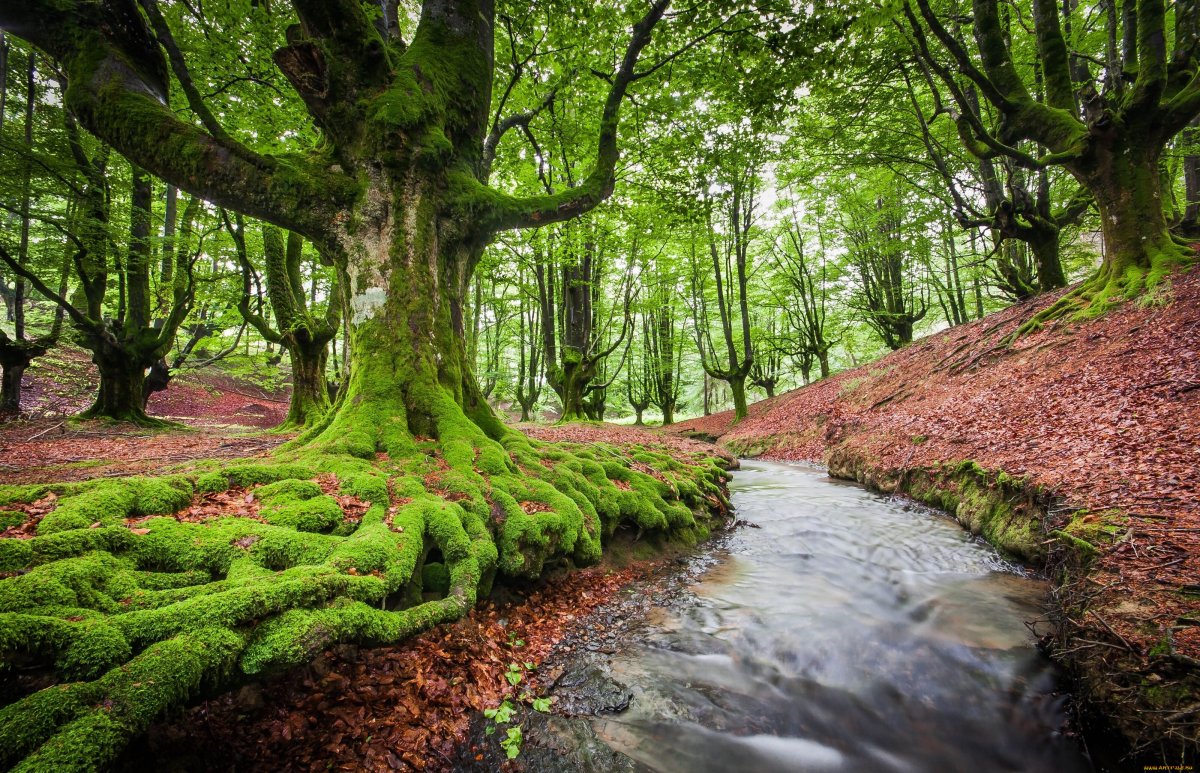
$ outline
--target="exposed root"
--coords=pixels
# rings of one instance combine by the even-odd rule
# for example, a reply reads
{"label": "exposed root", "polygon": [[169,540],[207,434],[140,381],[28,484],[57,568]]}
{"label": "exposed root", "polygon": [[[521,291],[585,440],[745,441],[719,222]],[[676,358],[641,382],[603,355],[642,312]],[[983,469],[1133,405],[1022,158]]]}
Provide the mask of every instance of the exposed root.
{"label": "exposed root", "polygon": [[[437,624],[463,617],[490,588],[495,574],[534,578],[550,565],[596,563],[606,540],[622,525],[691,543],[707,535],[711,503],[725,507],[724,472],[714,460],[697,456],[683,460],[638,448],[627,454],[601,444],[545,446],[510,431],[494,441],[470,422],[445,420],[438,441],[411,437],[368,459],[300,446],[274,462],[216,467],[202,473],[57,485],[58,506],[42,518],[32,539],[0,539],[0,665],[40,668],[62,681],[0,708],[0,766],[21,769],[102,766],[161,713],[205,691],[304,663],[338,641],[377,644],[398,641]],[[254,517],[222,516],[198,522],[170,516],[189,507],[198,494],[245,486],[257,504]],[[47,486],[0,488],[0,501],[31,501],[46,494]],[[354,514],[346,513],[338,502],[354,502]]]}
{"label": "exposed root", "polygon": [[1037,332],[1050,323],[1064,319],[1074,322],[1086,321],[1101,316],[1121,302],[1136,299],[1149,303],[1156,303],[1169,296],[1171,271],[1195,261],[1195,253],[1172,243],[1151,255],[1148,269],[1134,263],[1123,266],[1117,261],[1107,262],[1095,276],[1083,282],[1061,297],[1053,304],[1034,315],[1005,339],[1005,345],[1010,345],[1023,336]]}

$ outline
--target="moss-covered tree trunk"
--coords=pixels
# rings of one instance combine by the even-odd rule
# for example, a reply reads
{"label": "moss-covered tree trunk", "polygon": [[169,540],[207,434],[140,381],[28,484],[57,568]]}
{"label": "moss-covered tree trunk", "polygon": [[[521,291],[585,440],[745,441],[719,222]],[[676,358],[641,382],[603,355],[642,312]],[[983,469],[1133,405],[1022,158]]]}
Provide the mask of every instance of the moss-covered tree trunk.
{"label": "moss-covered tree trunk", "polygon": [[85,343],[93,353],[92,361],[96,364],[99,375],[99,384],[95,400],[90,408],[81,414],[81,418],[101,418],[145,424],[151,424],[155,422],[147,415],[144,408],[144,385],[146,371],[154,361],[153,357],[141,356],[109,341]]}
{"label": "moss-covered tree trunk", "polygon": [[1060,255],[1060,235],[1058,229],[1051,230],[1040,230],[1029,242],[1036,266],[1038,287],[1041,292],[1045,292],[1065,287],[1067,282]]}
{"label": "moss-covered tree trunk", "polygon": [[592,370],[584,362],[572,360],[573,351],[565,354],[567,361],[560,367],[557,390],[563,406],[561,421],[581,421],[589,418],[585,401],[587,389],[593,378]]}
{"label": "moss-covered tree trunk", "polygon": [[285,427],[305,427],[322,417],[330,408],[329,388],[326,379],[328,348],[325,341],[313,342],[305,337],[304,341],[298,340],[284,343],[288,350],[291,364],[292,390],[288,413],[284,423]]}
{"label": "moss-covered tree trunk", "polygon": [[[381,451],[396,456],[415,452],[414,436],[454,444],[471,443],[502,436],[504,430],[475,384],[466,349],[463,296],[474,245],[463,239],[462,225],[444,214],[446,180],[436,173],[414,167],[397,179],[384,196],[395,204],[376,211],[374,221],[365,212],[357,233],[348,235],[347,264],[351,342],[350,377],[333,412],[306,437],[313,443],[368,458]],[[397,212],[422,213],[416,218],[394,217]]]}
{"label": "moss-covered tree trunk", "polygon": [[745,418],[748,414],[745,385],[746,380],[746,376],[736,374],[725,379],[729,385],[734,404],[735,421],[739,421]]}
{"label": "moss-covered tree trunk", "polygon": [[1132,296],[1155,284],[1179,262],[1186,251],[1172,240],[1164,211],[1158,153],[1153,144],[1131,136],[1126,141],[1094,146],[1092,153],[1076,173],[1094,195],[1100,215],[1104,244],[1104,257],[1097,279],[1099,298],[1105,298],[1117,295]]}

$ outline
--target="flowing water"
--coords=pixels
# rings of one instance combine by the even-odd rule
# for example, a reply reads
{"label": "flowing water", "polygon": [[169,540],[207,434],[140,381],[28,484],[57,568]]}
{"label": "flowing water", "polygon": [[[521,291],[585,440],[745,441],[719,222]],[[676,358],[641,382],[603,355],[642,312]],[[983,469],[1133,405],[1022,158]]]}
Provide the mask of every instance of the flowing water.
{"label": "flowing water", "polygon": [[614,656],[611,673],[634,694],[627,711],[595,720],[592,727],[605,743],[649,769],[666,773],[808,771],[1023,771],[1085,771],[1091,769],[1075,744],[1057,733],[1065,718],[1052,666],[1036,649],[1026,622],[1041,618],[1047,585],[1021,573],[947,518],[890,500],[805,467],[749,462],[734,477],[732,491],[738,517],[761,527],[740,529],[726,544],[727,556],[693,588],[691,601],[668,607],[646,627],[638,643]]}

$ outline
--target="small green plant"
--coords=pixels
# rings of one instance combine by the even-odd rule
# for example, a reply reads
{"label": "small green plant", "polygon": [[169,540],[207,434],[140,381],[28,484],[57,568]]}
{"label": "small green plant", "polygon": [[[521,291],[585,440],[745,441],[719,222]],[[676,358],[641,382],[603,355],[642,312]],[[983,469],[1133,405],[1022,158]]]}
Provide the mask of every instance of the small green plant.
{"label": "small green plant", "polygon": [[[497,707],[483,710],[483,714],[489,721],[484,731],[487,736],[493,735],[499,726],[516,722],[516,707],[512,700],[506,698]],[[523,741],[523,733],[519,724],[515,724],[505,730],[505,737],[499,742],[509,760],[514,759],[519,755]],[[510,662],[504,672],[504,677],[514,689],[523,681],[525,671],[536,671],[536,664],[528,661],[523,663]],[[526,689],[520,693],[519,700],[529,704],[535,712],[546,713],[550,711],[552,700],[547,697],[535,697]]]}
{"label": "small green plant", "polygon": [[515,706],[506,698],[498,707],[484,710],[484,716],[494,724],[489,724],[485,732],[490,735],[494,732],[496,724],[505,724],[511,721],[515,712]]}
{"label": "small green plant", "polygon": [[508,635],[508,645],[513,648],[525,647],[525,640],[518,638],[516,633],[510,632]]}
{"label": "small green plant", "polygon": [[500,745],[504,749],[508,759],[515,759],[520,753],[523,740],[523,733],[519,726],[509,727],[506,733],[506,737],[500,741]]}

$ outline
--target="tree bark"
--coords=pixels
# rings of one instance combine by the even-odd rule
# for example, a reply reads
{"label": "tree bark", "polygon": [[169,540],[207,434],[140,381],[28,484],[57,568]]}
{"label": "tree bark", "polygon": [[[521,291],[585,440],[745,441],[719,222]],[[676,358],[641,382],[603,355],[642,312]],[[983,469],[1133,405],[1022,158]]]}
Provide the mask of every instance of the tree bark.
{"label": "tree bark", "polygon": [[1148,284],[1153,284],[1179,261],[1183,251],[1173,240],[1164,214],[1158,153],[1144,147],[1152,143],[1114,143],[1108,147],[1096,150],[1095,157],[1078,176],[1093,193],[1100,213],[1106,255],[1097,278],[1101,297],[1119,294],[1130,296],[1137,294]]}
{"label": "tree bark", "polygon": [[143,424],[154,424],[155,420],[151,419],[144,410],[144,385],[146,369],[152,364],[153,359],[142,357],[110,342],[87,346],[93,351],[93,360],[99,371],[99,386],[96,398],[92,406],[81,414],[81,418],[90,419],[99,418]]}
{"label": "tree bark", "polygon": [[739,421],[745,418],[748,414],[748,409],[745,391],[745,376],[734,375],[724,380],[728,382],[733,397],[734,407],[735,421]]}
{"label": "tree bark", "polygon": [[286,336],[284,342],[289,354],[292,379],[292,392],[287,416],[280,429],[307,427],[326,414],[330,408],[330,395],[325,373],[329,349],[323,339],[318,342],[295,340],[299,336]]}

